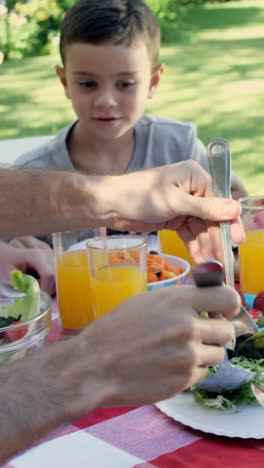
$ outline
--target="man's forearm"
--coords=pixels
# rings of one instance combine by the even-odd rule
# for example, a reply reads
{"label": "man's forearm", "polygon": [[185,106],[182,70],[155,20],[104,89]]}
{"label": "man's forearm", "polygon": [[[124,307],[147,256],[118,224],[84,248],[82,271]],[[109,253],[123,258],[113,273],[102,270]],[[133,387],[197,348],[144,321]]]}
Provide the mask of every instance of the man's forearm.
{"label": "man's forearm", "polygon": [[97,383],[96,372],[96,364],[93,360],[93,354],[85,342],[85,359],[82,360],[81,341],[73,339],[65,342],[60,342],[50,346],[31,356],[0,367],[0,379],[1,383],[0,396],[2,402],[0,408],[0,465],[8,459],[29,447],[50,431],[91,410],[102,403],[100,396],[105,389],[101,391]]}
{"label": "man's forearm", "polygon": [[[59,231],[80,229],[88,227],[104,226],[121,231],[147,232],[166,228],[178,231],[185,222],[186,217],[191,215],[210,222],[215,221],[235,220],[241,211],[241,206],[236,201],[210,197],[209,177],[193,160],[172,165],[115,176],[89,176],[68,171],[53,171],[0,169],[0,211],[1,219],[0,236],[7,237],[29,234],[36,235]],[[243,230],[231,229],[236,233],[232,241],[239,243],[244,240]],[[180,234],[190,241],[189,232],[186,238],[186,230],[182,230]]]}
{"label": "man's forearm", "polygon": [[103,182],[108,177],[86,176],[73,172],[7,169],[0,169],[0,213],[2,221],[0,231],[0,236],[5,237],[28,234],[39,234],[88,227],[99,226],[101,222],[102,204],[98,195],[103,192]]}

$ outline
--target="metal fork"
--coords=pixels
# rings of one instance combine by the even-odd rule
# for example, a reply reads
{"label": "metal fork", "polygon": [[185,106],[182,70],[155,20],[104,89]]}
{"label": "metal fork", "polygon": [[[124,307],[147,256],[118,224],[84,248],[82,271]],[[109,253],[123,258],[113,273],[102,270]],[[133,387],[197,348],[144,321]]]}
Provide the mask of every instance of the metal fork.
{"label": "metal fork", "polygon": [[[215,393],[220,393],[226,390],[234,390],[243,384],[250,381],[255,375],[255,373],[244,369],[240,369],[232,366],[228,358],[227,350],[225,350],[225,357],[223,361],[216,372],[199,383],[199,388]],[[203,287],[218,286],[222,284],[224,275],[222,266],[219,261],[211,260],[195,266],[193,269],[193,277],[195,284],[199,287]]]}
{"label": "metal fork", "polygon": [[[231,151],[228,143],[223,139],[217,138],[208,143],[207,149],[207,155],[211,173],[214,193],[216,197],[226,198],[230,198],[231,176]],[[226,283],[234,288],[234,271],[232,247],[230,227],[230,222],[219,222],[220,226],[224,256],[224,266]],[[255,333],[258,329],[257,325],[245,308],[241,305],[240,313],[235,317],[231,319],[235,328],[236,336],[246,333]]]}

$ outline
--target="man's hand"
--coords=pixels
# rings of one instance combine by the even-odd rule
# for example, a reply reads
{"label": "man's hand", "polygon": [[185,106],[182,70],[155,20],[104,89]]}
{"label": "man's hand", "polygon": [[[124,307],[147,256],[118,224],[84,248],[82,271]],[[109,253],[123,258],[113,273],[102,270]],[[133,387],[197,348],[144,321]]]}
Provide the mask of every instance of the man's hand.
{"label": "man's hand", "polygon": [[172,286],[132,297],[92,323],[79,335],[68,340],[59,341],[23,359],[0,366],[1,386],[0,394],[3,402],[8,397],[9,405],[2,404],[0,408],[1,423],[0,430],[1,441],[0,464],[15,454],[24,449],[60,425],[78,418],[97,407],[148,404],[174,396],[205,376],[209,365],[218,364],[224,359],[224,345],[232,339],[234,331],[232,325],[224,319],[204,319],[199,316],[200,311],[222,312],[227,315],[234,315],[240,308],[238,295],[233,288],[224,287],[198,288],[190,286]]}
{"label": "man's hand", "polygon": [[[223,262],[219,228],[217,222],[231,220],[232,240],[238,244],[244,241],[244,232],[239,217],[241,210],[240,203],[231,199],[222,199],[213,197],[210,176],[194,161],[186,161],[172,165],[118,176],[106,178],[102,186],[102,200],[101,211],[104,211],[103,222],[106,226],[114,229],[147,232],[155,230],[166,229],[176,230],[186,244],[196,263],[212,258],[216,258]],[[104,209],[109,205],[109,210]]]}
{"label": "man's hand", "polygon": [[34,270],[39,275],[40,287],[52,295],[54,295],[56,290],[55,285],[55,267],[54,254],[52,250],[48,245],[41,241],[32,237],[23,237],[14,239],[8,244],[0,243],[0,255],[1,259],[0,278],[0,283],[3,282],[9,281],[10,277],[10,272],[14,269],[18,269],[25,273],[26,273],[30,270]]}
{"label": "man's hand", "polygon": [[[224,286],[199,289],[193,286],[178,287],[174,286],[142,294],[133,297],[122,303],[119,307],[93,322],[76,340],[75,344],[81,352],[79,361],[81,370],[87,355],[93,356],[94,365],[93,374],[98,384],[98,394],[104,395],[105,400],[101,402],[104,406],[115,405],[140,405],[168,398],[186,389],[206,375],[208,366],[220,364],[224,358],[224,347],[234,336],[234,329],[230,322],[224,319],[202,319],[198,313],[202,311],[220,312],[229,317],[239,312],[240,304],[239,296],[234,289]],[[85,405],[84,400],[89,389],[84,386],[79,386],[83,392],[82,396],[76,394],[77,403]]]}

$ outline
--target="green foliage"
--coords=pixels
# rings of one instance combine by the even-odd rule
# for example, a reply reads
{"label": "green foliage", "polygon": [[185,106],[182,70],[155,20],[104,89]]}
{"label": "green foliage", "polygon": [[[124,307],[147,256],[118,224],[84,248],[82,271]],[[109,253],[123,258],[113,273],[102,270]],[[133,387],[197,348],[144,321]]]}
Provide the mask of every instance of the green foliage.
{"label": "green foliage", "polygon": [[162,42],[169,42],[176,39],[180,34],[180,26],[183,17],[184,9],[181,4],[181,0],[145,0],[145,2],[151,9],[153,11],[159,22],[161,30]]}
{"label": "green foliage", "polygon": [[[186,36],[185,25],[186,27],[186,16],[190,8],[200,7],[206,5],[204,4],[216,3],[220,5],[227,2],[230,2],[231,0],[145,0],[145,3],[152,9],[160,24],[162,39],[163,42],[168,43],[177,40],[179,40]],[[239,0],[232,0],[235,1],[241,1]]]}
{"label": "green foliage", "polygon": [[58,35],[59,26],[66,11],[76,0],[32,0],[28,1],[22,0],[6,0],[6,4],[0,11],[0,52],[2,52],[4,61],[18,59],[29,56],[46,54],[50,52],[52,47],[52,39]]}
{"label": "green foliage", "polygon": [[[65,13],[77,0],[5,0],[5,6],[0,4],[0,61],[15,60],[29,56],[49,54],[52,49],[52,42],[58,35],[60,23]],[[160,24],[163,42],[170,42],[181,37],[184,33],[183,23],[187,10],[191,7],[200,6],[210,2],[226,2],[230,0],[145,0],[148,6],[151,8],[158,19]]]}
{"label": "green foliage", "polygon": [[[182,6],[186,6],[190,7],[195,6],[201,6],[207,3],[219,3],[217,4],[224,3],[232,1],[230,0],[178,0]],[[236,0],[238,1],[240,0]],[[233,1],[235,0],[232,0]]]}

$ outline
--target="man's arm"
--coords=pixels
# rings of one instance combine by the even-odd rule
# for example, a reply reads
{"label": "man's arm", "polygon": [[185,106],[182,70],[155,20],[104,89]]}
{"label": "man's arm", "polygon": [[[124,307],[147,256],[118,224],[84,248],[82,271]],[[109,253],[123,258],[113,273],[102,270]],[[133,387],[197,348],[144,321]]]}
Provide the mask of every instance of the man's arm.
{"label": "man's arm", "polygon": [[[209,229],[211,222],[232,220],[232,233],[233,241],[239,244],[244,240],[242,227],[236,220],[241,210],[239,203],[233,200],[226,200],[212,197],[210,177],[195,161],[187,161],[168,166],[116,176],[86,176],[80,173],[31,170],[0,169],[0,213],[2,221],[0,235],[6,237],[28,234],[36,234],[101,226],[119,230],[148,232],[165,228],[177,230],[188,245],[191,253],[197,262],[210,258],[220,258],[209,240]],[[185,222],[191,216],[197,220],[190,226]]]}
{"label": "man's arm", "polygon": [[0,237],[8,237],[19,235],[33,234],[35,235],[83,227],[88,224],[92,226],[97,225],[97,191],[103,178],[99,177],[87,177],[77,173],[71,172],[40,170],[34,169],[30,170],[2,168],[0,172],[0,214],[2,219]]}
{"label": "man's arm", "polygon": [[223,346],[233,338],[234,330],[229,320],[203,320],[197,312],[207,310],[224,313],[229,317],[239,312],[239,297],[233,288],[225,287],[197,288],[193,286],[165,288],[132,297],[87,327],[79,336],[50,345],[28,357],[0,366],[0,422],[0,464],[31,445],[56,427],[79,417],[97,407],[122,405],[129,406],[148,404],[170,397],[182,391],[205,376],[208,366],[220,363],[224,358]]}

